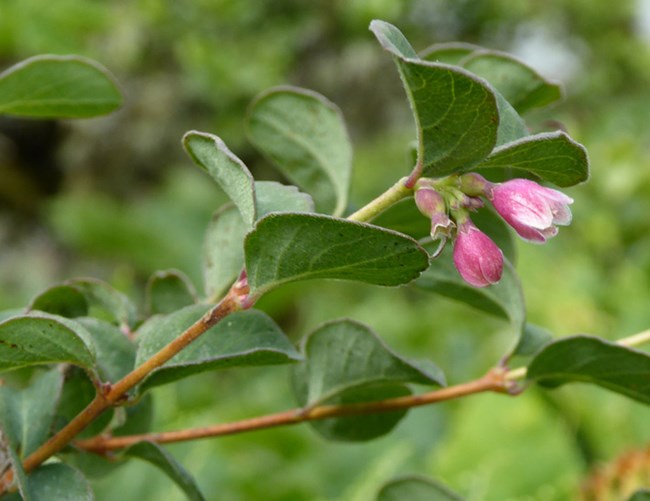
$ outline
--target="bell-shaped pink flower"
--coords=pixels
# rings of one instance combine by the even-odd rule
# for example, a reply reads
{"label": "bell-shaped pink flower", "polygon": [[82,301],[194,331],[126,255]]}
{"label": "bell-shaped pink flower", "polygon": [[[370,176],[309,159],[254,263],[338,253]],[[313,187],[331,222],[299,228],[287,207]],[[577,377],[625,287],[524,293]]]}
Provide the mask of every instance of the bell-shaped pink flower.
{"label": "bell-shaped pink flower", "polygon": [[500,184],[492,184],[486,189],[486,194],[496,210],[507,223],[511,225],[522,238],[531,242],[542,243],[557,234],[558,230],[555,225],[569,225],[573,216],[568,206],[574,200],[559,191],[544,187],[532,181],[525,179],[513,179]]}
{"label": "bell-shaped pink flower", "polygon": [[499,281],[503,270],[503,254],[497,245],[484,233],[475,226],[470,219],[467,218],[458,222],[458,230],[453,251],[453,258],[455,266],[464,280],[475,287],[484,287]]}

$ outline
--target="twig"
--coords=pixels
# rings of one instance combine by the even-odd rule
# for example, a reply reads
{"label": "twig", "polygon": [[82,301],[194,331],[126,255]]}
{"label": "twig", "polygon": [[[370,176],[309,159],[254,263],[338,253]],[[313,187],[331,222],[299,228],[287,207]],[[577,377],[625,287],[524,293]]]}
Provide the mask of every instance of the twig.
{"label": "twig", "polygon": [[150,433],[116,437],[100,436],[74,442],[75,447],[87,451],[102,454],[108,451],[121,449],[142,441],[150,441],[158,443],[169,443],[236,434],[258,430],[338,417],[389,412],[437,403],[483,392],[493,392],[508,393],[511,385],[505,378],[506,372],[499,368],[489,372],[484,376],[476,380],[422,394],[363,403],[340,405],[327,405],[317,406],[306,409],[294,409],[264,416],[199,428],[157,433]]}

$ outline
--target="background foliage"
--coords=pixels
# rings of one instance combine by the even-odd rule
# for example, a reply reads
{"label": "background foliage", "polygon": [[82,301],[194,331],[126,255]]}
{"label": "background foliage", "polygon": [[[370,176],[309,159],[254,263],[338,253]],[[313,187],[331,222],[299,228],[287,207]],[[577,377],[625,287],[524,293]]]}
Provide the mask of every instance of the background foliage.
{"label": "background foliage", "polygon": [[[104,2],[73,0],[0,0],[0,68],[38,53],[79,54],[97,59],[117,76],[127,95],[127,106],[109,117],[79,122],[32,121],[0,118],[0,308],[20,307],[44,287],[72,276],[96,276],[142,299],[147,278],[155,269],[178,268],[200,284],[203,233],[213,211],[226,199],[184,155],[179,139],[187,129],[209,130],[220,135],[259,179],[276,180],[278,176],[244,139],[243,114],[254,95],[273,85],[289,83],[318,90],[342,108],[356,148],[350,208],[358,207],[410,169],[407,145],[414,132],[397,74],[366,28],[373,17],[396,23],[418,49],[434,42],[460,40],[512,52],[565,85],[566,101],[528,116],[533,129],[552,117],[563,121],[573,137],[588,148],[592,163],[592,182],[566,191],[575,199],[574,224],[544,248],[518,245],[518,268],[526,295],[529,320],[559,335],[588,333],[614,339],[648,328],[650,289],[650,99],[650,28],[641,22],[647,2],[622,1],[611,11],[595,0],[538,2],[422,0],[357,0],[349,2],[248,1]],[[639,404],[596,388],[576,386],[514,400],[488,394],[412,412],[391,435],[363,445],[326,442],[305,425],[169,447],[211,499],[370,499],[387,477],[416,472],[440,479],[471,499],[567,499],[593,466],[650,444],[650,411]],[[450,354],[438,362],[452,384],[482,374],[512,341],[508,324],[439,297],[410,290],[379,289],[359,284],[307,282],[273,291],[258,304],[296,341],[327,319],[344,315],[369,325],[400,353]],[[242,418],[294,406],[285,366],[203,374],[152,391],[158,429],[174,429]],[[183,499],[182,493],[148,463],[135,463],[93,483],[99,499]]]}

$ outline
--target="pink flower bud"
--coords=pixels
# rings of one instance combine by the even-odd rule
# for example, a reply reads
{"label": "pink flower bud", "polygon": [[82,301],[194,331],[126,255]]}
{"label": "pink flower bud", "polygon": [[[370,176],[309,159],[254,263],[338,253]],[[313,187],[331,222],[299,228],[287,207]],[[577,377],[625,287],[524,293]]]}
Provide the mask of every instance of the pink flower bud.
{"label": "pink flower bud", "polygon": [[475,287],[484,287],[499,281],[503,270],[503,256],[501,251],[498,247],[486,234],[481,231],[468,218],[458,224],[458,231],[453,250],[453,258],[455,266],[464,280]]}
{"label": "pink flower bud", "polygon": [[425,186],[415,191],[415,199],[416,205],[422,214],[431,219],[431,236],[433,240],[446,237],[450,234],[453,224],[447,213],[446,205],[445,201],[438,191],[429,186]]}
{"label": "pink flower bud", "polygon": [[544,187],[532,181],[524,179],[514,179],[503,183],[491,186],[488,192],[488,197],[491,201],[495,209],[507,223],[511,225],[522,238],[531,242],[542,243],[557,234],[558,230],[555,225],[569,225],[573,216],[568,206],[574,200],[559,191]]}
{"label": "pink flower bud", "polygon": [[414,196],[416,205],[422,214],[429,218],[431,218],[440,213],[445,213],[446,209],[446,205],[444,200],[440,193],[430,186],[425,186],[417,189]]}

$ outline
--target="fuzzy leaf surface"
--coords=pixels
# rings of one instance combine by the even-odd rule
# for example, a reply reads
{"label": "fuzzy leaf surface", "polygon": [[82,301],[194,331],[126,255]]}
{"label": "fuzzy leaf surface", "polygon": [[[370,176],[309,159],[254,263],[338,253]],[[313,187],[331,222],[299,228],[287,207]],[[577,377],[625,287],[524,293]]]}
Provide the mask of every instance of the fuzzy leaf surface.
{"label": "fuzzy leaf surface", "polygon": [[421,60],[399,30],[388,23],[374,20],[369,29],[374,33],[382,47],[394,56],[415,118],[418,140],[418,162],[422,167],[424,176],[444,176],[462,169],[468,169],[482,160],[490,153],[496,144],[500,119],[496,96],[484,82],[471,73],[454,66]]}
{"label": "fuzzy leaf surface", "polygon": [[563,132],[557,131],[550,133],[542,133],[523,138],[499,147],[484,161],[474,168],[477,172],[511,169],[516,173],[531,173],[543,180],[561,187],[567,187],[586,181],[589,176],[589,161],[585,148]]}
{"label": "fuzzy leaf surface", "polygon": [[0,371],[12,370],[32,365],[63,362],[72,364],[92,370],[95,363],[95,350],[89,333],[78,323],[68,319],[44,314],[35,314],[27,316],[14,317],[0,323]]}
{"label": "fuzzy leaf surface", "polygon": [[286,214],[271,214],[260,220],[245,241],[246,268],[252,293],[260,295],[270,289],[291,281],[321,278],[352,280],[379,285],[393,286],[407,283],[416,278],[428,265],[428,256],[425,250],[410,237],[372,225],[320,215],[290,213]]}
{"label": "fuzzy leaf surface", "polygon": [[245,223],[249,226],[253,224],[256,212],[254,180],[246,165],[233,153],[220,138],[212,134],[196,131],[189,131],[184,136],[182,142],[187,153],[194,162],[211,176],[229,197],[239,210]]}

